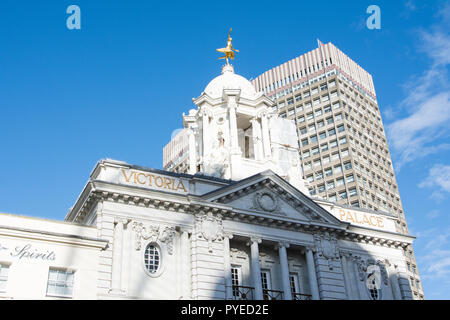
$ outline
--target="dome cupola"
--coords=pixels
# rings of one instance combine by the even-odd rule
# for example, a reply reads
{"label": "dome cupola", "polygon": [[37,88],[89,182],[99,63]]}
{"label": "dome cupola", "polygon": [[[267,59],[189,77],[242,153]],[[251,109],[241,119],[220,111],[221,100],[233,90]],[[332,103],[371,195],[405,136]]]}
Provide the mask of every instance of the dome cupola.
{"label": "dome cupola", "polygon": [[223,91],[225,89],[240,89],[240,96],[243,98],[252,100],[256,98],[258,95],[252,83],[243,77],[234,73],[234,69],[232,65],[228,64],[222,67],[222,74],[213,79],[206,87],[204,91],[207,95],[214,99],[222,97]]}

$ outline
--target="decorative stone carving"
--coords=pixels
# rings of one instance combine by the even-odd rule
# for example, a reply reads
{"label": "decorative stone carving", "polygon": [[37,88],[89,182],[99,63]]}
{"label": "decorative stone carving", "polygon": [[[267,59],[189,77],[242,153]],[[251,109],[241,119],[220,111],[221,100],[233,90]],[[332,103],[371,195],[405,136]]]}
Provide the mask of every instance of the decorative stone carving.
{"label": "decorative stone carving", "polygon": [[286,241],[279,241],[274,247],[275,250],[277,250],[281,247],[285,247],[286,249],[290,247],[290,243]]}
{"label": "decorative stone carving", "polygon": [[358,272],[360,281],[364,281],[366,273],[367,267],[366,262],[359,257],[355,255],[354,260],[357,267]]}
{"label": "decorative stone carving", "polygon": [[267,191],[263,191],[259,192],[256,192],[253,197],[253,200],[254,208],[268,212],[276,212],[279,208],[280,204],[278,198],[271,193]]}
{"label": "decorative stone carving", "polygon": [[165,244],[167,248],[167,252],[171,255],[173,254],[173,240],[176,233],[175,228],[173,227],[157,225],[149,225],[145,226],[140,222],[134,222],[132,227],[135,232],[135,249],[140,251],[142,240],[148,240],[151,242],[155,242],[159,240],[161,243]]}
{"label": "decorative stone carving", "polygon": [[230,257],[235,261],[239,259],[244,259],[244,260],[248,259],[248,255],[245,251],[235,248],[230,248]]}
{"label": "decorative stone carving", "polygon": [[315,234],[314,237],[316,243],[317,253],[319,256],[324,258],[327,260],[330,271],[333,269],[333,260],[339,260],[339,252],[336,237],[332,236],[327,232],[323,234]]}
{"label": "decorative stone carving", "polygon": [[214,215],[210,212],[204,214],[196,214],[195,216],[197,224],[196,223],[197,233],[197,237],[203,237],[208,243],[208,248],[211,253],[212,251],[212,243],[217,240],[222,240],[224,236],[223,233],[222,217],[220,214]]}
{"label": "decorative stone carving", "polygon": [[384,284],[388,286],[389,280],[385,263],[380,260],[376,260],[372,258],[367,258],[369,259],[365,260],[360,257],[354,257],[357,267],[360,281],[364,281],[366,279],[368,270],[370,269],[370,266],[378,266],[380,271],[380,274]]}
{"label": "decorative stone carving", "polygon": [[271,264],[275,263],[276,259],[277,260],[275,256],[271,253],[264,251],[260,251],[259,254],[261,262],[264,264],[264,263]]}
{"label": "decorative stone carving", "polygon": [[211,153],[204,158],[204,169],[205,173],[214,177],[222,178],[225,174],[225,172],[228,166],[230,153],[228,149],[225,145],[225,140],[222,132],[219,128],[217,139],[213,144],[212,148]]}
{"label": "decorative stone carving", "polygon": [[217,115],[217,117],[215,119],[217,124],[219,125],[223,125],[227,117],[226,113],[224,113]]}
{"label": "decorative stone carving", "polygon": [[175,228],[173,227],[165,227],[162,231],[159,240],[167,246],[167,251],[171,256],[173,252],[173,240],[176,233]]}

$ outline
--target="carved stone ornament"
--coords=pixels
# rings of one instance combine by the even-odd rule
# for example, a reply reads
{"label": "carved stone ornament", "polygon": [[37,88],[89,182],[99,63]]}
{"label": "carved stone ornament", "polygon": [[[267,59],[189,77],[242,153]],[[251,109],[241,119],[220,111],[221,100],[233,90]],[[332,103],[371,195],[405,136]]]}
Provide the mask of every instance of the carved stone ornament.
{"label": "carved stone ornament", "polygon": [[324,258],[327,260],[329,269],[332,270],[333,268],[333,260],[338,260],[340,256],[339,257],[339,252],[337,243],[337,239],[333,236],[329,235],[329,233],[325,233],[318,235],[320,234],[313,235],[316,243],[317,252],[319,256]]}
{"label": "carved stone ornament", "polygon": [[268,212],[276,212],[278,209],[280,204],[278,198],[269,192],[265,191],[261,191],[263,192],[258,192],[254,194],[253,199],[254,208],[257,209]]}
{"label": "carved stone ornament", "polygon": [[205,173],[214,177],[223,178],[225,174],[226,170],[229,165],[229,160],[230,154],[229,150],[226,146],[222,131],[219,129],[217,137],[217,140],[213,141],[212,150],[209,155],[204,156],[203,164]]}
{"label": "carved stone ornament", "polygon": [[360,257],[355,257],[355,262],[357,266],[360,281],[365,281],[367,277],[367,273],[372,269],[371,266],[378,266],[383,283],[388,286],[389,280],[386,268],[385,263],[379,260],[376,260],[372,258],[368,258],[367,260],[364,260]]}
{"label": "carved stone ornament", "polygon": [[197,223],[196,225],[198,237],[202,237],[208,242],[208,246],[209,252],[212,252],[212,243],[217,240],[222,240],[224,236],[223,234],[222,215],[213,215],[210,211],[206,214],[197,214],[195,215]]}
{"label": "carved stone ornament", "polygon": [[142,240],[153,242],[159,241],[164,244],[165,244],[167,248],[167,252],[171,255],[173,254],[173,240],[176,233],[175,228],[166,226],[156,225],[149,225],[145,226],[140,222],[133,222],[133,229],[135,232],[135,249],[140,251],[141,247]]}
{"label": "carved stone ornament", "polygon": [[230,248],[230,257],[235,261],[239,259],[248,259],[248,255],[245,251],[235,248]]}

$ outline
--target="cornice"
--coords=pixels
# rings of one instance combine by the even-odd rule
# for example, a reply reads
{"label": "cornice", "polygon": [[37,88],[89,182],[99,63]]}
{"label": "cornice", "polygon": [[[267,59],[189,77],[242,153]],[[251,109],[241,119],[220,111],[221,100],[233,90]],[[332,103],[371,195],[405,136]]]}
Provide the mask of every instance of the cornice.
{"label": "cornice", "polygon": [[37,240],[42,241],[42,240],[46,241],[62,243],[71,245],[75,245],[89,247],[93,247],[101,249],[105,249],[108,241],[103,239],[79,235],[37,230],[18,227],[0,226],[0,236],[12,237],[17,238]]}
{"label": "cornice", "polygon": [[[263,103],[264,104],[269,107],[273,106],[273,101],[265,95],[262,94],[253,100],[248,99],[244,97],[239,96],[236,101],[239,105],[243,105],[253,107],[255,107]],[[223,97],[218,98],[214,98],[210,97],[207,93],[203,92],[199,97],[192,99],[193,103],[198,106],[205,102],[206,102],[212,106],[220,105],[226,103],[226,99]],[[224,89],[229,91],[230,89]],[[231,89],[232,90],[236,89]]]}
{"label": "cornice", "polygon": [[64,220],[67,221],[76,223],[77,221],[78,212],[82,211],[83,210],[88,206],[90,206],[90,204],[87,200],[91,200],[92,187],[92,183],[90,180],[83,189],[74,206],[69,212],[66,216]]}
{"label": "cornice", "polygon": [[[339,240],[345,240],[354,242],[378,245],[386,247],[399,248],[403,248],[409,246],[412,239],[403,235],[373,230],[365,230],[371,233],[361,233],[359,229],[353,226],[350,228],[348,223],[343,223],[338,225],[334,225],[327,222],[315,221],[302,221],[289,218],[285,216],[278,216],[271,214],[264,214],[259,212],[236,209],[221,203],[213,202],[208,202],[196,196],[186,196],[180,195],[168,197],[166,193],[152,190],[146,190],[145,194],[131,194],[137,188],[131,187],[119,186],[125,188],[122,190],[102,190],[98,187],[91,189],[74,221],[82,223],[93,206],[99,201],[108,201],[137,206],[164,210],[188,214],[207,213],[211,213],[214,215],[221,215],[223,220],[227,220],[258,225],[268,227],[272,227],[297,232],[302,232],[312,234],[322,234],[327,233],[334,236]],[[235,193],[240,194],[246,191],[239,190]],[[254,186],[249,186],[249,190],[253,190]],[[265,185],[266,179],[260,182]],[[165,198],[159,198],[162,194]],[[109,182],[104,185],[111,185]]]}
{"label": "cornice", "polygon": [[[213,202],[228,203],[238,198],[265,188],[280,196],[284,202],[294,208],[300,209],[305,216],[319,224],[323,223],[328,224],[333,224],[332,222],[328,221],[323,217],[316,213],[314,209],[307,204],[303,202],[286,189],[280,186],[269,177],[267,177],[259,181],[249,182],[247,186],[236,185],[236,191],[231,191],[222,196],[213,197],[211,198]],[[340,224],[347,224],[344,222],[339,221],[333,217],[333,220],[336,220],[334,224],[337,222]],[[321,206],[318,210],[324,210]],[[331,217],[332,217],[330,213],[326,213]],[[216,192],[220,194],[220,191]]]}

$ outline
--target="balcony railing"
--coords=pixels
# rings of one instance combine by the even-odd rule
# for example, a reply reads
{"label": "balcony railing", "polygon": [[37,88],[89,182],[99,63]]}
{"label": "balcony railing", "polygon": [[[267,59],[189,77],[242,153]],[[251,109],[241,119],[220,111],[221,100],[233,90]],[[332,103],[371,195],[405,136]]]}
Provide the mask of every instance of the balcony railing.
{"label": "balcony railing", "polygon": [[273,290],[263,289],[263,299],[266,300],[283,300],[283,291]]}
{"label": "balcony railing", "polygon": [[295,300],[312,300],[312,295],[299,293],[295,292],[292,292],[292,299]]}
{"label": "balcony railing", "polygon": [[[247,286],[231,286],[232,293],[231,300],[254,300],[254,292],[255,288]],[[283,291],[263,289],[263,300],[283,300]],[[292,300],[312,300],[312,295],[294,292],[292,292]]]}
{"label": "balcony railing", "polygon": [[234,300],[254,300],[254,289],[253,287],[243,286],[232,286],[232,294],[231,299]]}

